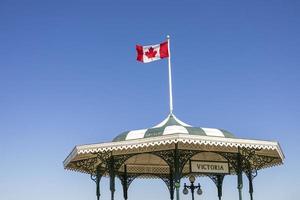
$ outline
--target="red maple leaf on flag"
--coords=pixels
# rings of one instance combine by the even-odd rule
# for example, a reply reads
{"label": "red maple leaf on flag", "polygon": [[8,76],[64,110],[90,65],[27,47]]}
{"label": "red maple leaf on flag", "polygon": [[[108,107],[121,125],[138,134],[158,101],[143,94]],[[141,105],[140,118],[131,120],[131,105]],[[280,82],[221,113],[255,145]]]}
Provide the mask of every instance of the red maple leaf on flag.
{"label": "red maple leaf on flag", "polygon": [[158,51],[154,51],[154,48],[150,47],[149,50],[150,51],[145,52],[145,54],[150,60],[150,58],[154,58],[156,56],[157,52]]}

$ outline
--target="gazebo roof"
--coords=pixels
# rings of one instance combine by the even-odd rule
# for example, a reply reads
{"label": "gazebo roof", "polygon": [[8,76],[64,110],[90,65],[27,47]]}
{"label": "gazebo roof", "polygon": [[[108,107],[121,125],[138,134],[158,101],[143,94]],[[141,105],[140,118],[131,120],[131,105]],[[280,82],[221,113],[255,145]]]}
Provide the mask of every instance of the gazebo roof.
{"label": "gazebo roof", "polygon": [[191,135],[208,136],[217,137],[234,138],[233,134],[227,131],[222,129],[208,128],[193,127],[188,124],[185,123],[180,120],[173,114],[169,114],[167,118],[157,125],[151,128],[145,129],[136,130],[128,131],[122,133],[113,139],[113,142],[124,141],[136,139],[146,138],[153,137],[168,135],[173,134],[187,134]]}
{"label": "gazebo roof", "polygon": [[[174,115],[170,114],[167,118],[157,125],[151,128],[131,131],[127,131],[114,138],[112,142],[83,145],[77,145],[65,160],[63,165],[66,169],[78,171],[86,173],[95,173],[96,167],[100,163],[97,161],[97,155],[109,152],[112,156],[133,155],[137,155],[125,162],[129,171],[143,174],[147,171],[159,171],[163,173],[168,173],[168,165],[159,160],[153,155],[149,157],[149,153],[173,150],[177,144],[178,149],[204,152],[194,158],[199,160],[226,161],[217,154],[224,153],[238,153],[240,148],[254,149],[258,156],[269,157],[273,158],[270,162],[264,163],[258,167],[260,169],[282,164],[284,159],[283,153],[278,142],[261,140],[243,139],[235,137],[230,132],[220,129],[193,127],[179,120]],[[184,168],[183,172],[187,173],[189,169],[188,163]],[[82,162],[89,165],[92,167],[86,168],[82,167]],[[122,166],[119,170],[123,170]]]}

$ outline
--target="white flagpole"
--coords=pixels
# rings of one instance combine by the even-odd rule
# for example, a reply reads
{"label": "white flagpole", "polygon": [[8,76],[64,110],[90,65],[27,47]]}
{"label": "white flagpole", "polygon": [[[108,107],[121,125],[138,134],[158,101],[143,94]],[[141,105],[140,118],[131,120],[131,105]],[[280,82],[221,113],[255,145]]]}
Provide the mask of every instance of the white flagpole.
{"label": "white flagpole", "polygon": [[169,56],[168,59],[168,67],[169,83],[169,99],[170,113],[172,116],[173,112],[173,104],[172,89],[172,78],[171,63],[171,59],[170,44],[170,37],[171,36],[167,35],[168,49]]}

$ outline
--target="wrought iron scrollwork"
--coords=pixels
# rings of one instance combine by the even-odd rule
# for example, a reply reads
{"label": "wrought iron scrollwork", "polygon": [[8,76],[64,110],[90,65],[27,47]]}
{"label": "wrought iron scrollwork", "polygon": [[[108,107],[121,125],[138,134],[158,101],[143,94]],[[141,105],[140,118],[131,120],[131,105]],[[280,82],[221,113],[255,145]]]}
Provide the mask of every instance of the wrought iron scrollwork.
{"label": "wrought iron scrollwork", "polygon": [[179,163],[180,173],[182,174],[183,169],[186,163],[195,155],[202,152],[198,151],[190,150],[179,150]]}
{"label": "wrought iron scrollwork", "polygon": [[222,194],[222,190],[223,182],[225,175],[223,174],[212,174],[207,176],[215,183],[216,187],[217,187],[219,200],[221,200]]}
{"label": "wrought iron scrollwork", "polygon": [[103,173],[101,171],[100,167],[98,167],[95,175],[93,174],[91,174],[91,178],[96,184],[96,192],[97,200],[101,199],[100,198],[100,181],[102,177]]}
{"label": "wrought iron scrollwork", "polygon": [[237,160],[238,157],[236,153],[221,152],[217,153],[220,154],[222,156],[229,162],[231,170],[233,168],[236,173],[238,170],[238,161],[237,163],[238,158]]}
{"label": "wrought iron scrollwork", "polygon": [[124,166],[125,169],[123,174],[120,174],[119,172],[118,176],[121,181],[121,182],[123,189],[123,195],[125,200],[128,199],[128,189],[133,180],[137,177],[136,176],[128,175],[127,173],[126,166]]}
{"label": "wrought iron scrollwork", "polygon": [[[179,168],[179,172],[182,173],[183,168],[190,158],[199,153],[200,153],[199,151],[189,150],[178,150],[179,156],[178,154]],[[169,150],[165,151],[153,152],[152,154],[156,155],[163,159],[169,166],[169,167],[173,169],[175,165],[175,154],[174,150]]]}
{"label": "wrought iron scrollwork", "polygon": [[174,150],[168,150],[164,151],[159,151],[153,152],[151,153],[159,157],[165,161],[170,167],[173,167],[175,165],[174,154]]}
{"label": "wrought iron scrollwork", "polygon": [[173,179],[169,179],[171,178],[167,176],[159,176],[159,177],[163,182],[164,180],[164,182],[169,190],[169,191],[173,190],[174,192],[174,186]]}
{"label": "wrought iron scrollwork", "polygon": [[131,157],[136,155],[138,154],[129,154],[127,155],[122,155],[114,156],[114,161],[115,159],[114,164],[114,168],[116,172],[117,174],[120,168],[126,161],[127,160]]}
{"label": "wrought iron scrollwork", "polygon": [[95,153],[98,160],[99,162],[100,160],[100,164],[101,168],[102,168],[106,171],[104,172],[108,172],[109,164],[108,165],[109,161],[109,160],[111,156],[111,152],[97,152],[99,153]]}
{"label": "wrought iron scrollwork", "polygon": [[94,174],[96,170],[97,166],[96,165],[98,161],[99,160],[95,157],[96,158],[92,158],[76,161],[75,161],[71,164],[73,164],[77,167],[76,168],[81,170],[85,172],[90,174]]}
{"label": "wrought iron scrollwork", "polygon": [[133,175],[128,175],[127,178],[123,178],[125,177],[122,175],[118,175],[118,177],[120,180],[122,185],[125,184],[126,184],[128,188],[129,188],[129,187],[133,181],[133,180],[137,178],[139,176]]}
{"label": "wrought iron scrollwork", "polygon": [[225,175],[223,174],[211,174],[207,175],[215,184],[218,188],[218,185],[222,185],[223,183],[223,182]]}
{"label": "wrought iron scrollwork", "polygon": [[[260,149],[240,148],[238,153],[234,153],[220,152],[219,154],[226,158],[231,165],[235,170],[236,172],[241,169],[247,174],[250,171],[256,171],[260,169],[265,165],[271,163],[276,158],[268,156],[260,155],[259,155],[255,152],[260,151]],[[238,161],[237,163],[239,155],[241,160],[241,162],[239,166]]]}

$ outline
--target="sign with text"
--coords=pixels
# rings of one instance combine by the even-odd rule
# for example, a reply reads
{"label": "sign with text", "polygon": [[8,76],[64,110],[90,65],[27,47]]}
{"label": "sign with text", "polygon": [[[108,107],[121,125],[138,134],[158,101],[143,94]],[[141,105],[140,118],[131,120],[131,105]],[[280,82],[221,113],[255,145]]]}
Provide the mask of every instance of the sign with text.
{"label": "sign with text", "polygon": [[191,172],[198,173],[205,173],[222,174],[228,174],[229,172],[229,166],[228,162],[219,162],[201,161],[192,161],[190,162],[191,168]]}

